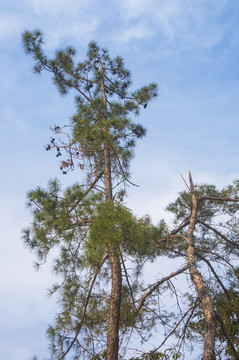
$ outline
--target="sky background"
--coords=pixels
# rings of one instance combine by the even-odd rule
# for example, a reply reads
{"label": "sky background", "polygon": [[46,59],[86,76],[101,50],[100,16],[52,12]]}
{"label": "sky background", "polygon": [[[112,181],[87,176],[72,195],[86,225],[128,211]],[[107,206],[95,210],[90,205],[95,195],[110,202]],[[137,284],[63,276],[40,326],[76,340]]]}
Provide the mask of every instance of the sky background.
{"label": "sky background", "polygon": [[54,153],[45,151],[44,147],[51,135],[49,127],[56,124],[67,124],[74,113],[74,93],[62,98],[52,84],[48,74],[34,75],[32,71],[32,58],[24,54],[21,38],[23,31],[38,28],[44,31],[46,52],[53,55],[55,49],[71,45],[77,48],[79,59],[84,59],[88,42],[95,39],[101,47],[108,48],[112,56],[121,55],[125,60],[126,67],[132,71],[133,89],[156,81],[159,86],[159,97],[143,111],[139,119],[147,129],[147,137],[139,142],[132,165],[132,181],[141,186],[130,190],[127,203],[138,216],[149,213],[155,223],[168,216],[164,211],[167,204],[175,199],[178,192],[185,189],[180,173],[186,178],[190,169],[195,183],[214,183],[220,187],[228,184],[239,177],[238,127],[239,106],[239,2],[235,0],[86,0],[0,0],[0,129],[1,167],[0,188],[1,236],[0,269],[0,358],[7,360],[27,360],[35,353],[47,355],[47,342],[44,331],[56,312],[55,302],[46,298],[46,289],[53,281],[49,265],[36,273],[32,267],[33,257],[24,247],[21,237],[21,230],[28,225],[31,219],[25,205],[26,193],[38,185],[45,186],[48,180],[57,176],[65,186],[82,178],[80,171],[63,176],[59,170],[59,162]]}

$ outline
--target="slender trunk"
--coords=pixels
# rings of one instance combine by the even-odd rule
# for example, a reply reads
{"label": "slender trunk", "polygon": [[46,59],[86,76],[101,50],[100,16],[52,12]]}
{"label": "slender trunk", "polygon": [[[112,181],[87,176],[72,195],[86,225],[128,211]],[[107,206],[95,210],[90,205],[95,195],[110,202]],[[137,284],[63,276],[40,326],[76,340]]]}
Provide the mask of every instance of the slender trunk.
{"label": "slender trunk", "polygon": [[122,279],[121,270],[121,266],[119,258],[115,252],[114,246],[109,246],[109,258],[111,267],[112,281],[111,296],[110,300],[109,317],[108,329],[107,348],[107,360],[118,360],[119,342],[119,324],[120,316],[121,294]]}
{"label": "slender trunk", "polygon": [[[109,246],[108,251],[111,270],[112,283],[111,284],[111,293],[109,311],[108,329],[107,340],[107,360],[118,360],[119,342],[119,325],[120,315],[121,297],[122,279],[120,259],[114,244],[112,242]],[[111,169],[111,165],[110,150],[106,142],[104,145],[104,174],[105,196],[105,202],[112,201],[112,188]],[[101,86],[103,102],[104,102],[106,109],[105,118],[107,118],[107,101],[104,86],[104,82],[102,82]],[[101,69],[103,74],[105,73],[101,64]],[[107,128],[103,129],[107,132],[108,130]]]}
{"label": "slender trunk", "polygon": [[204,346],[204,352],[202,360],[215,360],[215,351],[214,353],[215,343],[216,325],[215,314],[212,302],[202,276],[198,270],[196,264],[195,254],[195,250],[193,242],[193,235],[196,223],[197,217],[197,199],[192,180],[191,175],[189,172],[190,186],[192,198],[192,212],[190,217],[188,230],[187,237],[187,256],[190,274],[193,283],[195,287],[199,297],[203,311],[204,315],[205,323]]}
{"label": "slender trunk", "polygon": [[[107,345],[107,360],[118,360],[119,342],[119,322],[120,316],[121,294],[122,281],[121,268],[119,257],[115,248],[114,244],[109,244],[109,258],[111,269],[112,282],[110,303],[109,312],[108,332]],[[105,198],[106,201],[112,201],[112,189],[111,176],[110,155],[109,151],[105,145],[104,153],[105,167],[104,166]]]}
{"label": "slender trunk", "polygon": [[105,143],[104,150],[104,177],[105,195],[105,201],[108,202],[112,200],[112,189],[111,170],[111,165],[110,156],[110,152],[108,148]]}

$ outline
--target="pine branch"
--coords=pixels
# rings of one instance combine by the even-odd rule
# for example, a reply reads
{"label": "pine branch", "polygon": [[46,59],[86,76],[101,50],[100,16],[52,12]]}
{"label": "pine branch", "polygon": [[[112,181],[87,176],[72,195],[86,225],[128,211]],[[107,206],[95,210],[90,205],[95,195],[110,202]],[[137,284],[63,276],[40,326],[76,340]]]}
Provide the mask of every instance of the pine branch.
{"label": "pine branch", "polygon": [[122,257],[122,253],[121,255],[121,259],[124,271],[126,278],[127,283],[129,288],[132,301],[133,304],[135,309],[137,310],[136,305],[135,307],[135,302],[132,288],[130,284],[130,282],[128,276],[127,270],[125,266],[124,261]]}
{"label": "pine branch", "polygon": [[85,192],[81,198],[70,208],[69,213],[71,213],[79,204],[88,194],[94,187],[101,177],[103,176],[104,172],[105,171],[101,171],[97,177],[96,175],[96,177],[89,187]]}
{"label": "pine branch", "polygon": [[218,319],[221,326],[222,331],[227,340],[228,344],[232,351],[235,357],[235,360],[239,360],[238,352],[237,351],[234,346],[232,340],[231,342],[230,336],[227,331],[227,330],[219,313],[217,311],[216,314],[216,318]]}
{"label": "pine branch", "polygon": [[228,198],[221,197],[205,196],[200,196],[199,195],[198,200],[213,200],[217,201],[230,202],[239,202],[239,199],[235,198],[236,199]]}
{"label": "pine branch", "polygon": [[187,259],[189,267],[190,276],[193,284],[196,290],[201,303],[205,321],[204,346],[204,354],[203,359],[214,359],[215,355],[215,343],[216,331],[215,314],[214,309],[210,295],[208,290],[205,285],[203,277],[199,271],[197,267],[195,256],[195,246],[193,241],[195,228],[197,221],[198,200],[195,191],[194,185],[192,179],[191,173],[189,171],[189,176],[190,188],[192,200],[192,207],[187,234]]}
{"label": "pine branch", "polygon": [[45,64],[44,67],[48,71],[53,73],[60,78],[63,83],[71,88],[73,88],[82,95],[85,99],[91,103],[91,99],[71,81],[70,80],[66,80],[64,76],[62,76],[60,72],[58,72],[51,67],[47,64]]}
{"label": "pine branch", "polygon": [[[185,228],[189,223],[189,217],[185,219],[176,229],[172,230],[170,234],[167,235],[161,239],[157,241],[158,243],[163,242],[169,239],[175,235],[181,230]],[[181,236],[180,234],[179,236]]]}

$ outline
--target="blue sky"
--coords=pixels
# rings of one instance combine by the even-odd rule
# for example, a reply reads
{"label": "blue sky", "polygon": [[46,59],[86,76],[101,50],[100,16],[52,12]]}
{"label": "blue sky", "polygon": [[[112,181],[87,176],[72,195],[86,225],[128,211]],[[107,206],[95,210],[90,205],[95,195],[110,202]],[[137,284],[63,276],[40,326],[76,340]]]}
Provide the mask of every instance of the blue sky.
{"label": "blue sky", "polygon": [[0,274],[1,287],[0,306],[1,312],[0,343],[0,358],[7,360],[27,360],[33,353],[46,354],[47,348],[44,332],[55,311],[55,303],[46,299],[46,288],[53,282],[49,266],[36,273],[32,267],[33,256],[25,249],[21,241],[21,230],[31,221],[25,206],[25,193],[38,185],[44,186],[49,178],[58,177],[66,185],[81,179],[81,172],[75,172],[64,177],[60,172],[55,154],[44,151],[44,147],[51,135],[49,129],[50,125],[67,123],[74,112],[73,93],[64,98],[60,97],[47,74],[32,75],[32,59],[24,54],[20,36],[24,30],[42,29],[45,35],[45,49],[51,55],[55,49],[71,44],[77,48],[79,57],[83,60],[89,40],[96,40],[100,46],[110,49],[111,55],[121,55],[132,74],[133,84],[136,88],[153,81],[159,84],[159,97],[142,113],[139,120],[148,128],[147,137],[138,144],[135,158],[132,164],[132,181],[141,186],[129,191],[128,204],[137,215],[150,214],[154,222],[168,215],[162,210],[185,186],[179,174],[186,176],[189,169],[197,183],[209,182],[222,187],[238,177],[239,149],[238,141],[239,129],[238,123],[239,113],[239,2],[232,0],[129,0],[108,1],[85,0],[0,0],[0,80],[1,117],[0,128],[1,165],[2,175],[0,179],[1,217],[2,224]]}

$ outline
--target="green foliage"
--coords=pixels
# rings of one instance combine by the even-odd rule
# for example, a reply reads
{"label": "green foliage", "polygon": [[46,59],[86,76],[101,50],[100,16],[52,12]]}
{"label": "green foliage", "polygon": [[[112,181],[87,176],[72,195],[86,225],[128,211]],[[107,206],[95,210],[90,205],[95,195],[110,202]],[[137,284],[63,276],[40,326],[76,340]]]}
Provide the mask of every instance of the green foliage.
{"label": "green foliage", "polygon": [[[88,240],[86,244],[86,252],[88,259],[93,264],[103,257],[101,256],[106,253],[109,243],[114,243],[120,252],[132,255],[143,254],[150,251],[149,247],[153,240],[158,238],[159,230],[152,226],[149,218],[136,219],[130,211],[120,204],[112,202],[100,203],[97,209],[96,214],[93,219],[93,223],[90,230]],[[162,233],[163,228],[159,229]]]}
{"label": "green foliage", "polygon": [[[53,325],[49,327],[47,332],[51,345],[53,358],[59,356],[70,344],[68,338],[72,336],[79,326],[80,320],[84,317],[88,327],[81,330],[81,342],[90,348],[92,344],[88,333],[88,329],[99,339],[99,351],[101,340],[104,344],[107,328],[109,293],[108,280],[110,275],[109,268],[104,259],[107,255],[109,243],[114,243],[118,256],[123,258],[128,255],[132,260],[129,264],[131,268],[135,268],[130,286],[127,281],[123,281],[120,326],[121,332],[126,335],[137,323],[137,331],[149,333],[150,329],[154,326],[154,320],[145,308],[139,315],[132,303],[132,293],[134,297],[143,289],[139,279],[141,272],[137,270],[137,265],[140,269],[147,257],[155,258],[155,242],[165,230],[164,222],[157,228],[152,226],[149,217],[138,219],[127,209],[123,205],[113,202],[104,203],[101,193],[93,191],[89,193],[84,186],[76,184],[62,192],[58,181],[50,180],[47,189],[38,188],[28,193],[28,206],[31,210],[33,218],[31,226],[25,230],[25,243],[36,254],[38,261],[35,266],[39,266],[45,262],[52,249],[54,250],[53,269],[54,273],[62,279],[59,283],[55,283],[49,290],[49,295],[57,294],[60,310],[56,317]],[[89,289],[93,277],[99,272],[97,281],[89,299]],[[83,349],[75,347],[76,354],[82,354]],[[84,311],[86,302],[88,306],[84,316]]]}
{"label": "green foliage", "polygon": [[92,193],[86,197],[81,185],[75,185],[66,189],[63,195],[61,194],[59,184],[57,180],[50,181],[47,189],[38,188],[28,193],[27,198],[27,205],[31,210],[34,220],[31,227],[25,230],[24,238],[27,245],[36,252],[37,257],[41,260],[45,259],[49,251],[55,246],[61,245],[63,252],[64,247],[70,244],[80,232],[84,230],[92,216],[94,209],[93,204],[102,200],[102,195],[100,194]]}
{"label": "green foliage", "polygon": [[[215,307],[216,311],[219,315],[223,321],[227,333],[232,340],[234,344],[237,344],[239,344],[239,293],[236,288],[232,287],[234,288],[229,289],[226,294],[222,292],[216,296],[215,301]],[[217,334],[220,340],[226,340],[225,335],[222,330],[218,322],[218,329]],[[239,349],[238,345],[238,355],[239,353]]]}
{"label": "green foliage", "polygon": [[[61,167],[64,173],[74,166],[74,161],[79,161],[79,165],[86,167],[92,172],[102,170],[104,161],[103,150],[105,144],[110,149],[111,161],[111,170],[119,181],[118,176],[125,181],[128,175],[129,162],[133,155],[133,150],[135,146],[135,140],[144,136],[146,132],[144,128],[130,119],[129,114],[139,114],[141,108],[145,108],[150,101],[157,96],[157,86],[154,82],[133,92],[128,91],[132,83],[130,73],[125,67],[123,59],[119,57],[111,58],[107,49],[100,49],[95,42],[89,43],[86,61],[75,62],[76,50],[70,47],[63,50],[57,50],[53,59],[48,59],[43,50],[43,34],[37,30],[32,32],[26,31],[23,35],[23,41],[25,52],[32,55],[35,62],[35,71],[40,72],[46,70],[53,74],[53,81],[62,95],[66,94],[71,90],[75,90],[77,111],[72,120],[71,134],[67,134],[69,146],[68,159]],[[61,156],[60,148],[67,148],[61,141],[56,142],[54,138],[46,149],[57,148],[57,156]],[[62,132],[60,126],[54,126],[53,131],[58,135]]]}
{"label": "green foliage", "polygon": [[[192,197],[190,192],[185,191],[180,193],[176,201],[168,205],[167,210],[175,214],[175,224],[187,218],[191,215],[192,205]],[[215,214],[220,210],[220,204],[209,200],[205,200],[203,201],[199,201],[197,212],[198,216],[203,220],[210,221]],[[220,192],[216,188],[214,185],[209,185],[203,184],[205,185],[196,185],[195,190],[198,197],[203,196],[220,196]]]}
{"label": "green foliage", "polygon": [[[235,359],[235,355],[234,350],[239,357],[239,293],[237,290],[235,285],[224,292],[220,291],[214,295],[213,301],[213,305],[216,313],[216,345],[217,353],[220,354],[220,359]],[[205,323],[203,314],[201,309],[199,307],[190,322],[189,327],[191,331],[195,334],[203,334],[205,330]],[[235,349],[232,349],[231,343]],[[231,273],[230,276],[234,276]]]}

